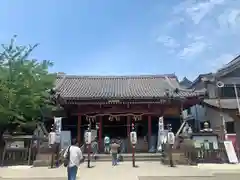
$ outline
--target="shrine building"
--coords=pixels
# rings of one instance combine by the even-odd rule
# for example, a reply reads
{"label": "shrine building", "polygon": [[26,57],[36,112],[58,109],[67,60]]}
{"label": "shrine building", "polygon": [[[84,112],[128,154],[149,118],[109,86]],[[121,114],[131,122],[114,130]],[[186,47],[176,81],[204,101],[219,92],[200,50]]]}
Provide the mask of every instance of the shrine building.
{"label": "shrine building", "polygon": [[181,124],[181,111],[201,102],[204,93],[199,91],[195,91],[191,89],[186,89],[181,87],[177,78],[174,74],[164,75],[121,76],[75,76],[62,74],[58,76],[56,84],[56,90],[58,97],[58,102],[61,106],[64,112],[62,125],[62,129],[71,131],[71,136],[76,138],[81,145],[84,141],[84,133],[90,124],[91,128],[96,130],[100,150],[103,150],[103,140],[106,135],[112,138],[120,138],[125,142],[126,152],[129,151],[129,134],[133,123],[137,132],[138,140],[137,150],[143,152],[149,151],[150,146],[156,144],[154,141],[158,134],[158,118],[164,116],[164,125],[171,124],[173,132],[177,132]]}

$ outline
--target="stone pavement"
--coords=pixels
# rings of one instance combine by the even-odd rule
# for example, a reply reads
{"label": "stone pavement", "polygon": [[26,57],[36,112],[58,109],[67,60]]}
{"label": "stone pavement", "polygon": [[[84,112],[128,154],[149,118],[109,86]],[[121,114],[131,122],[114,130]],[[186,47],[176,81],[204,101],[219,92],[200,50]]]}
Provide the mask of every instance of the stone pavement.
{"label": "stone pavement", "polygon": [[[119,165],[113,168],[109,162],[100,162],[92,164],[96,166],[95,167],[88,169],[84,163],[79,169],[78,175],[78,179],[85,180],[93,179],[104,180],[109,180],[114,178],[114,180],[120,180],[124,179],[129,180],[162,180],[173,179],[182,180],[187,179],[196,180],[200,179],[202,180],[215,178],[214,173],[218,173],[216,169],[213,173],[213,171],[207,169],[195,167],[185,166],[179,166],[172,168],[162,165],[157,162],[136,162],[139,167],[137,168],[132,168],[131,162],[124,162]],[[20,168],[4,167],[0,169],[0,180],[12,179],[19,180],[25,180],[29,178],[37,180],[62,180],[66,179],[66,168],[61,167],[54,169],[50,169],[45,167],[27,168]],[[240,179],[240,175],[235,173],[232,177]],[[224,178],[224,175],[219,176]],[[236,180],[234,179],[228,179],[229,180]],[[220,180],[223,178],[217,178]]]}

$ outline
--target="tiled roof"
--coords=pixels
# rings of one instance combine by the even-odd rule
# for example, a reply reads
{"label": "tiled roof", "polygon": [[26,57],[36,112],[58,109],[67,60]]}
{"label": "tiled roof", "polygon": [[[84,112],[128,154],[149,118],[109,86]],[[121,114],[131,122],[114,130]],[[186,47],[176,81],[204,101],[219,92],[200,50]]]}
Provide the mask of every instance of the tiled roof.
{"label": "tiled roof", "polygon": [[189,88],[191,86],[192,82],[193,81],[191,81],[185,77],[184,77],[182,81],[178,84],[181,84],[179,85],[185,88]]}
{"label": "tiled roof", "polygon": [[213,73],[208,73],[204,74],[200,74],[192,83],[189,87],[189,88],[193,88],[196,84],[202,81],[202,78],[210,79],[209,80],[213,78]]}
{"label": "tiled roof", "polygon": [[[57,90],[61,97],[67,99],[77,99],[81,100],[98,99],[112,99],[116,98],[123,99],[149,99],[165,97],[165,93],[167,89],[175,97],[182,97],[197,96],[203,92],[194,92],[190,90],[181,89],[178,81],[176,75],[151,75],[149,76],[66,76],[58,77],[56,84],[59,88]],[[176,88],[180,89],[178,93],[173,92]]]}
{"label": "tiled roof", "polygon": [[[238,107],[237,108],[237,103],[236,99],[220,99],[221,108],[224,109],[237,109]],[[218,108],[219,108],[219,106],[218,99],[205,99],[203,102],[208,105],[211,106]]]}
{"label": "tiled roof", "polygon": [[240,67],[240,55],[239,55],[232,60],[217,71],[216,76],[223,76],[231,72]]}

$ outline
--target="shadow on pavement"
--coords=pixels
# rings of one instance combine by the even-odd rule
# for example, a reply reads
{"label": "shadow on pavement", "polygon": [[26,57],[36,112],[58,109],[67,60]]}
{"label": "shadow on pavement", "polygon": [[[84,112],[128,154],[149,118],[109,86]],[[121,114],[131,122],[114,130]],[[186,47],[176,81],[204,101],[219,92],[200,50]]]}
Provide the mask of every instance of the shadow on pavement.
{"label": "shadow on pavement", "polygon": [[240,180],[240,173],[214,173],[213,176],[171,176],[173,175],[165,176],[140,176],[139,175],[138,180],[210,180]]}

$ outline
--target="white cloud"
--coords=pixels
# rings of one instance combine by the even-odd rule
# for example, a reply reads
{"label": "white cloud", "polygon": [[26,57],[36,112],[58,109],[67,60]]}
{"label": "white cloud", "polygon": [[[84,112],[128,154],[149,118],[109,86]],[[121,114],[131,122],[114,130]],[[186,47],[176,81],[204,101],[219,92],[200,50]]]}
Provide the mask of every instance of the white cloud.
{"label": "white cloud", "polygon": [[[176,59],[184,60],[187,65],[196,65],[194,68],[194,72],[189,72],[197,76],[198,73],[205,73],[215,71],[223,66],[236,57],[236,55],[240,53],[239,47],[240,37],[240,0],[182,0],[180,4],[176,5],[169,14],[169,18],[171,21],[166,22],[164,32],[161,28],[161,38],[157,40],[162,43],[175,55]],[[173,45],[173,44],[177,44],[177,48]],[[167,37],[171,37],[171,39],[166,38]]]}
{"label": "white cloud", "polygon": [[170,29],[171,28],[172,28],[177,25],[181,25],[180,24],[185,22],[185,18],[184,17],[180,17],[179,16],[172,18],[166,25],[166,27]]}
{"label": "white cloud", "polygon": [[201,41],[197,42],[197,41],[190,44],[186,47],[182,49],[179,53],[179,56],[184,59],[187,59],[199,54],[200,53],[202,53],[205,49],[206,47],[207,49],[207,44]]}
{"label": "white cloud", "polygon": [[195,24],[199,24],[205,17],[207,15],[214,9],[216,5],[220,5],[224,4],[225,0],[206,0],[201,1],[187,0],[189,1],[185,1],[174,8],[174,13],[178,13],[177,14],[181,13],[185,13],[186,16],[192,20]]}
{"label": "white cloud", "polygon": [[235,58],[235,55],[231,54],[223,54],[221,55],[215,59],[214,59],[207,64],[208,65],[212,66],[211,67],[211,70],[214,71],[215,71],[220,68],[221,68]]}
{"label": "white cloud", "polygon": [[167,36],[160,36],[157,38],[157,42],[158,42],[164,45],[165,47],[174,49],[180,46],[178,42],[177,44],[177,42],[173,37]]}
{"label": "white cloud", "polygon": [[218,17],[218,21],[221,28],[221,30],[225,32],[226,31],[233,33],[238,33],[240,28],[240,9],[228,9],[223,12],[225,13],[223,13]]}

